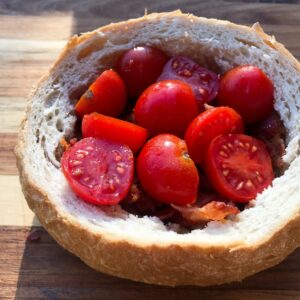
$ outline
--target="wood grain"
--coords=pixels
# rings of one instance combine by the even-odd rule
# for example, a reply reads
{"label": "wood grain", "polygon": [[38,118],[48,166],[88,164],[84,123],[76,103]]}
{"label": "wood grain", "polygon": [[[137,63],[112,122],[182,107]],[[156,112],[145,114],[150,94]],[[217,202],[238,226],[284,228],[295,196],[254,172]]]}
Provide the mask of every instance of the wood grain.
{"label": "wood grain", "polygon": [[278,266],[256,275],[240,283],[207,289],[182,287],[172,289],[164,287],[151,286],[111,277],[95,272],[85,265],[77,258],[59,247],[47,233],[41,229],[41,241],[37,243],[25,242],[30,227],[7,227],[3,225],[39,225],[38,221],[27,207],[19,184],[13,151],[17,136],[17,131],[25,109],[27,96],[40,77],[46,72],[70,36],[93,29],[108,23],[140,16],[145,12],[168,11],[178,9],[201,16],[225,19],[242,24],[252,24],[259,21],[267,33],[274,34],[296,57],[300,59],[300,1],[222,1],[176,0],[170,1],[148,0],[141,1],[137,0],[67,0],[63,1],[55,0],[0,0],[0,185],[0,299],[144,299],[234,299],[255,299],[259,300],[270,299],[300,299],[300,250],[294,252],[291,256]]}
{"label": "wood grain", "polygon": [[172,288],[153,286],[112,277],[94,271],[85,265],[77,258],[61,248],[44,230],[39,228],[40,241],[35,243],[26,241],[30,228],[1,227],[0,232],[0,286],[0,299],[11,299],[16,294],[16,299],[142,299],[190,299],[255,299],[259,300],[272,299],[299,299],[300,265],[296,263],[300,260],[300,250],[291,255],[286,261],[278,266],[247,279],[242,283],[238,283],[211,288],[184,287]]}

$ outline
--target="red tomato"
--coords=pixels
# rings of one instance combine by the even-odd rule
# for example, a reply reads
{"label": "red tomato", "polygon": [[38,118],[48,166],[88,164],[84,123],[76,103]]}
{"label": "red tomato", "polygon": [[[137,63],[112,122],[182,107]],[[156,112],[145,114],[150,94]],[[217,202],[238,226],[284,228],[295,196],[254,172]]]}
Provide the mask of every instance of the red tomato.
{"label": "red tomato", "polygon": [[125,145],[96,138],[86,138],[81,140],[64,152],[61,161],[62,170],[73,191],[81,198],[88,202],[99,205],[111,205],[120,202],[127,194],[133,179],[134,163],[134,158],[130,149]]}
{"label": "red tomato", "polygon": [[96,137],[106,139],[110,141],[118,142],[122,144],[128,145],[131,150],[135,153],[145,144],[148,138],[148,134],[147,130],[139,126],[129,122],[95,113],[84,116],[82,123],[82,133],[83,137]]}
{"label": "red tomato", "polygon": [[232,109],[228,107],[217,107],[215,108],[209,109],[197,116],[189,126],[187,130],[185,135],[185,139],[191,158],[196,162],[200,164],[204,161],[205,153],[211,141],[217,136],[221,134],[230,133],[243,133],[244,129],[242,119],[240,115]]}
{"label": "red tomato", "polygon": [[250,124],[254,124],[259,122],[266,118],[271,112],[273,108],[273,99],[274,89],[271,81],[262,70],[254,66],[247,65],[245,66],[240,66],[232,69],[225,73],[221,79],[220,88],[218,96],[219,105],[233,107],[242,117],[245,123]]}
{"label": "red tomato", "polygon": [[198,172],[194,163],[190,158],[188,154],[185,142],[176,136],[168,134],[162,134],[151,139],[142,149],[137,161],[137,174],[142,186],[152,197],[158,201],[179,205],[183,205],[195,202],[197,195],[199,180]]}
{"label": "red tomato", "polygon": [[130,97],[135,98],[139,97],[142,92],[149,86],[154,83],[162,71],[163,67],[168,59],[167,55],[159,49],[153,47],[145,46],[137,47],[127,51],[121,56],[117,62],[116,67],[117,71],[123,79],[126,85],[127,91]]}
{"label": "red tomato", "polygon": [[216,137],[211,143],[206,154],[205,164],[206,166],[206,171],[211,183],[220,194],[227,198],[236,202],[247,202],[255,198],[257,194],[261,192],[270,185],[274,177],[271,161],[269,154],[264,143],[250,136],[239,134],[227,134]]}
{"label": "red tomato", "polygon": [[88,89],[81,97],[75,106],[75,110],[78,116],[82,118],[84,114],[88,114],[93,112],[97,112],[102,114],[111,116],[115,117],[119,115],[123,110],[126,104],[126,93],[125,86],[121,78],[115,71],[111,70],[107,70],[102,73],[91,85]]}
{"label": "red tomato", "polygon": [[165,65],[162,73],[156,81],[169,80],[173,80],[175,79],[183,81],[190,85],[196,97],[197,103],[200,110],[203,110],[203,104],[209,102],[215,98],[218,92],[219,86],[219,76],[213,72],[197,64],[196,62],[189,58],[181,56],[177,56],[170,59]]}
{"label": "red tomato", "polygon": [[190,87],[186,84],[178,80],[166,80],[152,85],[141,95],[136,104],[135,109],[135,118],[137,123],[149,130],[152,135],[163,133],[171,133],[182,137],[188,125],[198,113],[197,106],[194,95]]}

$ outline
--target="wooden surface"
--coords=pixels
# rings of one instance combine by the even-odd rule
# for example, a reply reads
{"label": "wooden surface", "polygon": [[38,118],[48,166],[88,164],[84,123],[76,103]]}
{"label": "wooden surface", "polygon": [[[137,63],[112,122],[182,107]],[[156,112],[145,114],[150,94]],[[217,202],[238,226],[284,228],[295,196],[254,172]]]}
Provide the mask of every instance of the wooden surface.
{"label": "wooden surface", "polygon": [[36,0],[0,0],[0,218],[0,299],[162,299],[287,299],[300,299],[300,250],[296,251],[280,265],[256,275],[239,284],[228,285],[210,289],[190,288],[185,287],[173,289],[145,285],[111,277],[97,273],[87,267],[78,259],[61,248],[52,240],[46,232],[40,229],[41,236],[40,243],[26,242],[26,237],[32,226],[40,224],[27,207],[22,194],[18,179],[13,150],[17,137],[16,133],[26,105],[26,98],[32,87],[53,61],[63,46],[67,38],[73,34],[83,32],[111,22],[143,15],[146,8],[148,12],[173,10],[178,8],[201,16],[221,18],[244,24],[250,24],[259,21],[267,32],[275,35],[296,57],[300,59],[300,1],[244,1],[202,1],[196,0],[182,1],[176,0],[170,1],[152,0],[142,1],[100,0],[63,1],[55,0],[42,1]]}

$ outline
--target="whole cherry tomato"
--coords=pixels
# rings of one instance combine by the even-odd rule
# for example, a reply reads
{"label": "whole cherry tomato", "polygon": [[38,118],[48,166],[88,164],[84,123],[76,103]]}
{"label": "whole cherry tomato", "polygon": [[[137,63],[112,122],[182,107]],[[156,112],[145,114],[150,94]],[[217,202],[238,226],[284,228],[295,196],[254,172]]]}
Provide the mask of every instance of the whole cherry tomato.
{"label": "whole cherry tomato", "polygon": [[223,106],[229,106],[236,110],[242,117],[246,124],[253,124],[258,123],[267,117],[271,112],[273,108],[274,90],[272,82],[262,70],[254,66],[247,65],[237,67],[230,70],[223,75],[221,79],[220,88],[218,96],[218,103]]}
{"label": "whole cherry tomato", "polygon": [[204,112],[198,115],[192,122],[189,126],[187,130],[185,135],[185,139],[191,158],[196,162],[200,164],[203,162],[205,155],[207,149],[211,141],[217,136],[221,134],[230,133],[243,133],[244,129],[242,119],[240,115],[235,111],[228,107],[215,107]]}
{"label": "whole cherry tomato", "polygon": [[110,141],[118,142],[122,144],[128,145],[131,150],[135,153],[145,144],[147,140],[149,135],[147,130],[139,126],[129,122],[95,113],[84,116],[82,123],[82,133],[83,137],[96,137],[109,140]]}
{"label": "whole cherry tomato", "polygon": [[139,46],[127,51],[121,56],[117,62],[116,67],[117,71],[123,79],[126,85],[127,91],[130,97],[135,98],[139,97],[142,92],[150,85],[154,83],[162,71],[163,67],[168,59],[167,55],[159,49],[153,47],[147,46]]}
{"label": "whole cherry tomato", "polygon": [[204,107],[204,103],[207,103],[214,99],[217,95],[219,87],[219,76],[213,72],[201,66],[191,59],[186,57],[181,56],[177,56],[171,58],[165,65],[163,70],[157,81],[168,80],[180,80],[190,85],[195,95],[199,109],[202,111]]}
{"label": "whole cherry tomato", "polygon": [[134,158],[132,153],[128,146],[106,140],[95,138],[86,138],[81,140],[64,152],[61,161],[62,170],[73,191],[84,200],[91,203],[99,205],[111,205],[119,202],[124,199],[128,192],[133,179],[134,162]]}
{"label": "whole cherry tomato", "polygon": [[115,117],[121,114],[126,104],[126,93],[125,86],[121,78],[115,71],[111,70],[106,70],[94,81],[88,89],[81,97],[75,106],[75,110],[78,116],[82,118],[84,114],[88,114],[93,112],[97,112],[106,115]]}
{"label": "whole cherry tomato", "polygon": [[178,80],[166,80],[152,85],[147,89],[143,93],[138,100],[134,109],[136,123],[149,130],[152,135],[163,133],[171,133],[182,137],[186,129],[189,124],[194,118],[198,114],[198,110],[195,98],[191,88],[185,83]]}
{"label": "whole cherry tomato", "polygon": [[195,165],[188,154],[185,142],[176,136],[168,134],[161,134],[148,141],[139,154],[137,162],[137,174],[143,188],[157,201],[179,205],[183,205],[192,203],[196,200],[199,181],[198,173]]}
{"label": "whole cherry tomato", "polygon": [[250,136],[239,134],[225,134],[217,137],[211,142],[207,151],[205,162],[206,171],[211,183],[218,192],[225,197],[236,202],[247,202],[255,198],[257,194],[261,192],[270,185],[274,177],[270,155],[269,155],[264,143]]}

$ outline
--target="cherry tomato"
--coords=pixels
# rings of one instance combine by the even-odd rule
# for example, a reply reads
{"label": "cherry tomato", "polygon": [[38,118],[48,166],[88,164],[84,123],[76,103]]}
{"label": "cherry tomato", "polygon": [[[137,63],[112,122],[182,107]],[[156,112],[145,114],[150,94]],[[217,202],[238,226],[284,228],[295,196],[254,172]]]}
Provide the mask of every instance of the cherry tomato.
{"label": "cherry tomato", "polygon": [[207,173],[211,183],[220,194],[227,198],[236,202],[247,202],[255,198],[257,194],[261,192],[270,185],[274,177],[271,161],[269,154],[264,143],[250,136],[239,134],[227,134],[216,137],[211,143],[206,154],[205,164]]}
{"label": "cherry tomato", "polygon": [[139,97],[142,92],[149,86],[154,83],[162,71],[163,67],[168,59],[167,55],[159,49],[153,47],[145,46],[140,46],[127,51],[121,56],[117,62],[116,67],[117,71],[123,79],[126,85],[127,91],[130,97],[135,98]]}
{"label": "cherry tomato", "polygon": [[121,78],[115,71],[111,70],[106,70],[94,81],[88,89],[81,97],[75,106],[75,110],[78,116],[82,118],[84,114],[88,114],[93,112],[97,112],[102,114],[111,116],[115,117],[119,115],[123,110],[126,104],[126,91],[125,86]]}
{"label": "cherry tomato", "polygon": [[271,81],[262,70],[254,66],[248,65],[236,67],[230,70],[223,75],[221,79],[220,88],[218,96],[219,105],[233,107],[242,117],[246,124],[254,124],[259,122],[266,118],[271,112],[273,108],[273,99],[274,89]]}
{"label": "cherry tomato", "polygon": [[152,135],[163,133],[171,133],[182,137],[188,125],[198,113],[198,111],[194,95],[190,87],[186,84],[177,80],[166,80],[152,85],[141,95],[136,104],[135,109],[135,118],[137,123],[149,130]]}
{"label": "cherry tomato", "polygon": [[242,119],[240,115],[232,109],[228,107],[217,107],[215,108],[209,109],[197,116],[189,126],[187,130],[185,135],[185,139],[191,158],[196,162],[200,164],[203,162],[205,155],[207,149],[211,141],[217,136],[221,134],[230,133],[243,133],[244,129]]}
{"label": "cherry tomato", "polygon": [[167,203],[172,203],[178,205],[183,205],[192,203],[196,200],[199,181],[198,173],[195,165],[187,153],[187,148],[185,142],[176,136],[168,134],[162,134],[153,138],[145,145],[141,151],[137,161],[137,174],[142,186],[155,200]]}
{"label": "cherry tomato", "polygon": [[139,126],[129,122],[95,113],[84,116],[82,123],[82,133],[83,137],[96,137],[106,139],[110,141],[118,142],[122,144],[128,145],[131,150],[135,153],[145,144],[148,138],[148,134],[147,130]]}
{"label": "cherry tomato", "polygon": [[204,103],[207,103],[214,99],[217,95],[219,87],[219,76],[213,72],[197,64],[196,62],[189,58],[181,56],[177,56],[170,59],[165,65],[162,73],[156,81],[169,80],[173,80],[175,79],[183,81],[190,85],[196,97],[197,103],[200,110],[203,110]]}
{"label": "cherry tomato", "polygon": [[131,150],[125,145],[97,138],[85,138],[78,142],[63,154],[61,161],[62,170],[73,191],[81,198],[88,202],[99,205],[111,205],[119,202],[124,199],[128,192],[133,179],[134,163],[134,158]]}

